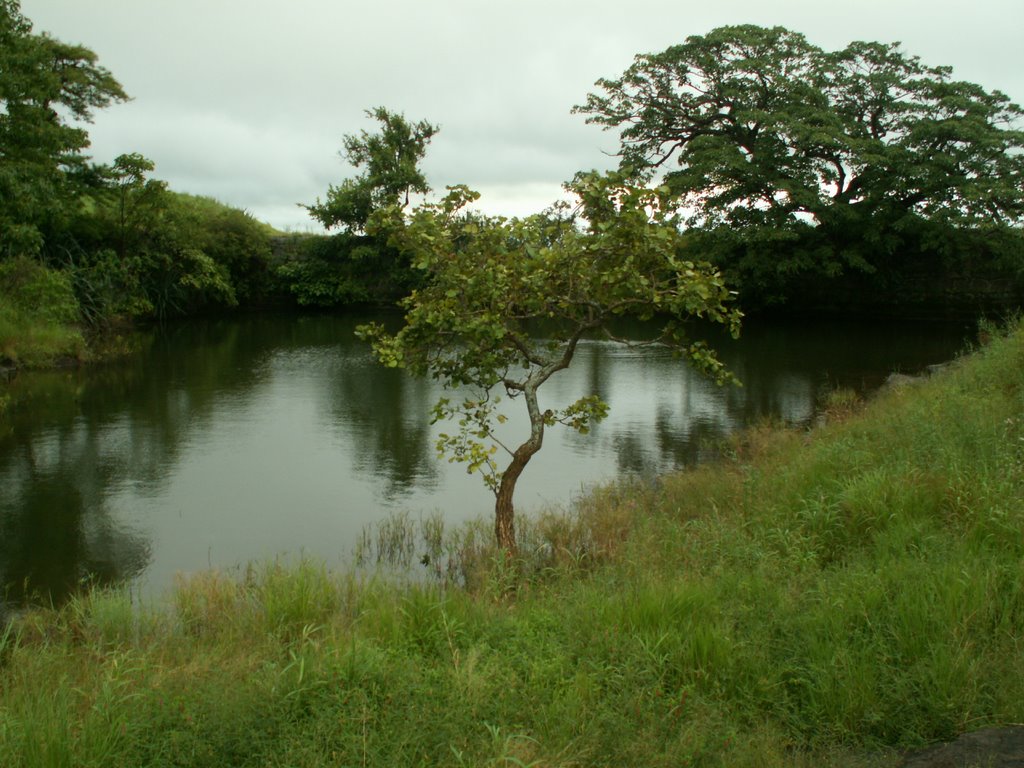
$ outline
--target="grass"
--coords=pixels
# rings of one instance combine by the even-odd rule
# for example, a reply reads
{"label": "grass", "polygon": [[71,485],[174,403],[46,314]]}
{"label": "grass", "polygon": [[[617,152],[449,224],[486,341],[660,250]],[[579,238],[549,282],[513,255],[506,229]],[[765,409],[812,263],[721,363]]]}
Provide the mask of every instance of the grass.
{"label": "grass", "polygon": [[85,342],[77,327],[54,321],[36,318],[9,305],[3,306],[0,301],[0,360],[28,368],[50,367],[61,361],[80,361],[86,355]]}
{"label": "grass", "polygon": [[520,521],[522,562],[508,563],[490,544],[489,521],[447,531],[438,518],[397,517],[367,533],[360,548],[363,563],[412,563],[421,578],[397,582],[363,572],[331,573],[316,562],[254,565],[238,578],[209,571],[178,583],[167,608],[137,606],[126,593],[92,591],[59,608],[25,613],[0,636],[0,766],[352,766],[395,765],[498,766],[896,766],[903,751],[980,727],[1024,721],[1024,327],[1018,327],[931,380],[856,405],[847,392],[830,399],[824,424],[807,433],[763,424],[725,446],[725,460],[642,485],[625,482],[600,488],[571,508]]}
{"label": "grass", "polygon": [[0,365],[15,365],[19,367],[50,367],[62,361],[78,362],[85,356],[85,342],[77,325],[78,319],[77,303],[69,279],[58,271],[49,269],[32,260],[21,258],[0,263]]}

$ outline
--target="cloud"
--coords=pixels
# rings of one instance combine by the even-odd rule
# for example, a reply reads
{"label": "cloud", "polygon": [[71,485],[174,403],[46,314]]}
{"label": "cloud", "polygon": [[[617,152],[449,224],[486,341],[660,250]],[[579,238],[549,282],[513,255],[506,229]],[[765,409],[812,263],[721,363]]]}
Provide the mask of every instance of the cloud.
{"label": "cloud", "polygon": [[577,170],[612,167],[616,139],[569,111],[584,99],[598,78],[618,76],[638,52],[655,52],[724,24],[779,24],[805,33],[811,42],[834,50],[855,39],[896,41],[928,64],[953,64],[956,75],[1024,101],[1024,58],[1019,39],[1024,23],[1024,5],[1017,0],[978,0],[955,13],[944,12],[930,0],[868,0],[844,5],[808,0],[726,0],[700,5],[672,0],[653,0],[639,5],[596,0],[519,0],[515,4],[457,0],[437,2],[340,3],[335,0],[178,0],[172,3],[159,0],[22,0],[23,11],[39,29],[94,49],[135,100],[101,113],[90,131],[98,160],[137,150],[155,160],[158,175],[183,191],[213,195],[284,227],[305,228],[310,222],[297,202],[311,202],[351,172],[337,155],[343,136],[372,126],[362,112],[380,105],[442,125],[424,164],[434,187],[464,182],[520,213],[528,200],[542,209]]}

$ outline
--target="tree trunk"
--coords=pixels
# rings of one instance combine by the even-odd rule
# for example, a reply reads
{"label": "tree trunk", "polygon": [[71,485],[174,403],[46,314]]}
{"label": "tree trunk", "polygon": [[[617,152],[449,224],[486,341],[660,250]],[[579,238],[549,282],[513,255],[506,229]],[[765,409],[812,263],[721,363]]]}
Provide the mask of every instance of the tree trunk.
{"label": "tree trunk", "polygon": [[[495,515],[495,532],[498,545],[508,553],[514,556],[517,552],[515,532],[513,497],[516,483],[529,461],[542,448],[545,425],[553,416],[552,411],[541,412],[537,396],[537,389],[553,374],[568,367],[573,357],[578,341],[585,331],[598,326],[594,324],[583,324],[565,345],[561,356],[536,370],[522,383],[512,380],[504,380],[510,391],[522,392],[527,406],[531,426],[529,438],[514,451],[511,462],[502,474],[496,494]],[[520,347],[529,360],[525,344],[521,343]]]}
{"label": "tree trunk", "polygon": [[515,535],[514,506],[513,498],[516,483],[527,463],[535,451],[524,453],[525,444],[516,451],[510,464],[503,473],[496,496],[495,511],[495,533],[498,546],[513,555],[517,554],[517,547]]}
{"label": "tree trunk", "polygon": [[514,451],[511,462],[502,474],[496,495],[495,512],[495,532],[498,545],[512,556],[518,552],[515,536],[514,509],[513,497],[516,483],[532,456],[539,451],[543,443],[545,415],[540,412],[537,399],[535,382],[530,381],[523,388],[524,397],[529,411],[531,426],[530,437]]}

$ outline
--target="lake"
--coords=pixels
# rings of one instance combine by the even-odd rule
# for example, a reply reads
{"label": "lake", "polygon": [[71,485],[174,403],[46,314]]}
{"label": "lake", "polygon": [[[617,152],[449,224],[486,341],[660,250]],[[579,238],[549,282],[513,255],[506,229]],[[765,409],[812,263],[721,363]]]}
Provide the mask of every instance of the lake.
{"label": "lake", "polygon": [[[176,574],[211,568],[229,569],[253,561],[305,554],[339,566],[349,561],[362,529],[392,513],[406,511],[415,516],[439,511],[450,523],[492,514],[493,497],[478,477],[436,456],[434,441],[443,426],[430,424],[429,409],[441,394],[437,384],[378,366],[352,330],[368,316],[259,316],[180,324],[140,336],[140,350],[126,360],[73,371],[22,373],[6,388],[12,404],[0,432],[0,580],[15,603],[30,593],[58,601],[84,583],[127,581],[150,595],[166,590]],[[700,461],[722,437],[766,416],[809,426],[824,395],[837,386],[872,392],[893,371],[912,373],[955,356],[974,332],[965,324],[857,324],[817,322],[749,322],[741,340],[710,339],[744,386],[721,388],[693,373],[667,351],[594,341],[583,343],[571,368],[556,375],[540,392],[542,408],[558,408],[585,394],[597,393],[611,405],[610,416],[585,436],[555,426],[517,486],[518,512],[567,504],[589,486],[625,474],[657,474]],[[510,441],[528,431],[522,402],[509,403]]]}

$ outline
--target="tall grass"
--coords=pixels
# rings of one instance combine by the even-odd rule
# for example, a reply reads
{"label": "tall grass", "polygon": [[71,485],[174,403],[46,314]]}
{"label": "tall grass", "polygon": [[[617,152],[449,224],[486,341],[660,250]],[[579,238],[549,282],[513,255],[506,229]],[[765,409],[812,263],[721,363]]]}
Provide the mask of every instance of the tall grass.
{"label": "tall grass", "polygon": [[[824,425],[808,433],[762,425],[724,445],[722,463],[660,478],[656,485],[620,483],[596,490],[569,509],[541,514],[520,525],[522,561],[510,562],[492,547],[486,522],[448,530],[438,518],[394,517],[363,536],[361,570],[338,575],[311,561],[254,565],[238,578],[207,572],[178,583],[169,609],[139,608],[123,593],[91,592],[58,609],[24,614],[0,638],[0,765],[209,766],[447,765],[454,766],[894,766],[903,750],[981,727],[1024,719],[1024,332],[1020,327],[937,377],[858,405],[836,396]],[[374,574],[378,562],[410,568],[416,578],[396,580]]]}

